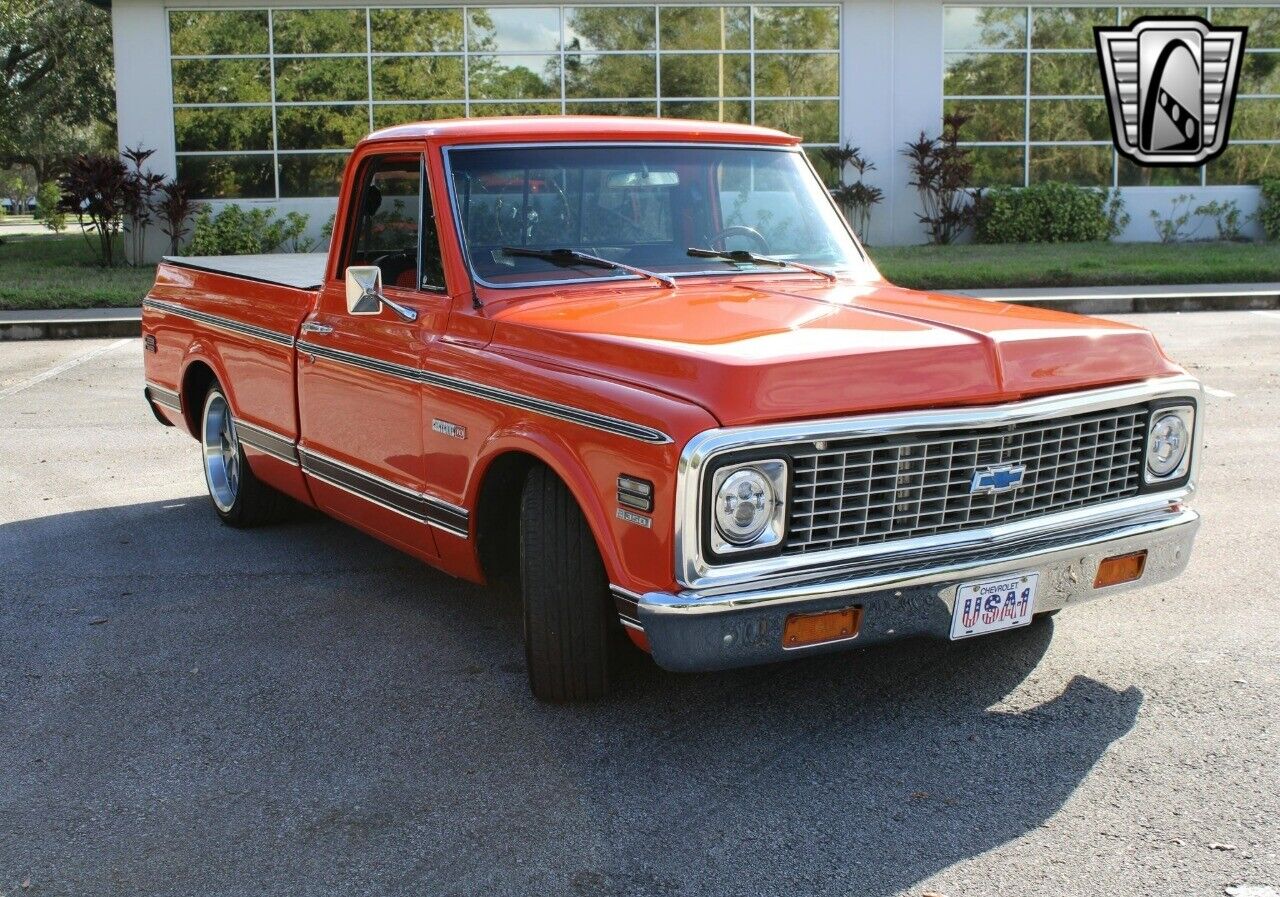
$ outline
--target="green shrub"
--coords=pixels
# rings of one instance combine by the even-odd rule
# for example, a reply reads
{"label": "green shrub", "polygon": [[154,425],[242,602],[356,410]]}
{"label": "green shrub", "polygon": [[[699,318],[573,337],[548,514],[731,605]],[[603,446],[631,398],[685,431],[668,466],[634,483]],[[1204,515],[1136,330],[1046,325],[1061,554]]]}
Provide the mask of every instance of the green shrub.
{"label": "green shrub", "polygon": [[1190,204],[1193,198],[1188,194],[1180,194],[1171,201],[1171,208],[1168,215],[1163,215],[1153,208],[1149,213],[1161,243],[1174,243],[1189,239],[1195,228],[1188,232],[1186,229],[1192,217],[1193,212]]}
{"label": "green shrub", "polygon": [[976,239],[985,243],[1071,242],[1105,241],[1117,235],[1129,221],[1118,191],[1079,187],[1054,181],[1024,188],[998,187],[982,193],[977,200]]}
{"label": "green shrub", "polygon": [[1211,201],[1194,208],[1195,215],[1208,218],[1213,222],[1218,241],[1237,242],[1243,240],[1242,233],[1244,217],[1235,201]]}
{"label": "green shrub", "polygon": [[56,233],[60,233],[66,226],[67,213],[60,207],[61,201],[61,191],[57,183],[52,180],[39,185],[36,195],[37,204],[36,209],[36,217],[41,220],[46,228]]}
{"label": "green shrub", "polygon": [[1280,177],[1263,178],[1260,183],[1262,198],[1262,203],[1255,216],[1269,240],[1280,240]]}
{"label": "green shrub", "polygon": [[277,220],[274,210],[269,208],[253,208],[247,210],[235,204],[225,205],[215,216],[208,205],[202,206],[196,215],[192,238],[187,250],[188,255],[237,255],[271,253],[282,248],[292,251],[308,251],[313,244],[304,237],[310,215],[292,211]]}

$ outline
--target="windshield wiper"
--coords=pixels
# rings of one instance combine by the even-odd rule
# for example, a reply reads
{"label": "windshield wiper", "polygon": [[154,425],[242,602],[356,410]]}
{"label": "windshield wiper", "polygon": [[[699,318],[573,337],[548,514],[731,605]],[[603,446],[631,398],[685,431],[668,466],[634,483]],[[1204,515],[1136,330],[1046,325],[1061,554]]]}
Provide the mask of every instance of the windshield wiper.
{"label": "windshield wiper", "polygon": [[738,264],[770,265],[782,268],[794,268],[818,275],[830,281],[837,281],[837,277],[833,272],[798,262],[754,254],[746,250],[717,250],[692,247],[687,250],[687,256],[703,258],[715,258]]}
{"label": "windshield wiper", "polygon": [[502,247],[501,252],[507,255],[538,258],[559,266],[566,267],[580,265],[623,271],[654,280],[669,288],[676,288],[676,283],[673,278],[657,273],[568,248],[536,249],[517,247]]}

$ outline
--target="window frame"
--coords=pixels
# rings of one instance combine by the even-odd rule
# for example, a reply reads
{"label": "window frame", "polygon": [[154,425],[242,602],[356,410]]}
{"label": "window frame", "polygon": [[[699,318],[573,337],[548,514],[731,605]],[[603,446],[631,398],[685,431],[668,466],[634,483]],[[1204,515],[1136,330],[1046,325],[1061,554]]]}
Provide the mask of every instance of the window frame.
{"label": "window frame", "polygon": [[[260,156],[271,160],[270,193],[264,199],[304,198],[301,191],[290,188],[300,157],[312,154],[338,156],[351,148],[286,147],[281,134],[281,110],[296,107],[355,107],[364,110],[370,133],[385,125],[381,107],[415,107],[419,114],[438,109],[447,117],[459,111],[466,118],[531,109],[559,114],[628,111],[626,103],[644,103],[656,117],[663,117],[666,102],[687,114],[692,103],[697,113],[727,120],[786,127],[806,123],[824,131],[804,144],[809,150],[838,145],[843,137],[844,34],[842,4],[815,0],[798,3],[723,2],[705,7],[693,0],[678,5],[626,2],[622,6],[652,20],[652,47],[641,49],[576,49],[570,45],[577,31],[572,15],[576,11],[619,8],[607,3],[550,3],[529,7],[507,1],[493,4],[460,3],[449,6],[362,4],[343,7],[273,5],[269,3],[226,10],[195,10],[202,13],[265,14],[266,48],[218,46],[246,52],[222,53],[174,53],[172,32],[176,18],[192,11],[181,8],[165,8],[165,28],[170,77],[174,79],[183,61],[232,59],[266,64],[268,98],[251,102],[178,103],[176,81],[170,91],[170,111],[191,107],[235,108],[249,105],[271,109],[270,148],[240,151],[209,149],[176,152],[179,163],[186,158]],[[513,60],[534,50],[473,48],[472,14],[477,11],[496,10],[548,10],[554,12],[557,47],[545,54],[559,59],[552,95],[545,99],[476,97],[471,61],[486,56]],[[462,60],[461,95],[456,97],[380,99],[374,81],[375,62],[398,58],[450,57]],[[642,57],[653,60],[653,87],[648,96],[570,96],[565,61],[577,57]],[[745,95],[741,86],[726,85],[724,96],[666,96],[662,86],[663,59],[673,55],[716,55],[741,52],[749,59]],[[366,74],[363,98],[280,100],[277,67],[291,60],[314,62],[325,60],[361,60]],[[364,48],[356,49],[357,40],[341,47],[341,52],[304,52],[302,46],[277,47],[277,14],[343,9],[364,20]],[[375,19],[379,13],[420,10],[457,14],[461,22],[460,45],[425,51],[386,50],[375,46]],[[793,96],[776,96],[759,92],[756,62],[764,58],[828,53],[836,57],[837,81],[834,94],[813,95],[792,84]],[[718,48],[696,49],[663,46],[664,15],[700,9],[719,10],[722,24]],[[823,35],[802,47],[758,47],[757,25],[777,30],[776,12],[792,13],[804,9],[825,10]],[[332,185],[330,196],[336,197],[341,185],[327,177],[323,179]],[[761,101],[766,121],[757,118],[757,101]],[[307,198],[324,198],[303,186]]]}
{"label": "window frame", "polygon": [[[533,149],[550,147],[645,146],[708,148],[716,146],[731,150],[772,151],[797,154],[810,174],[820,186],[836,220],[848,235],[857,255],[858,265],[866,272],[875,272],[874,265],[850,224],[840,211],[811,161],[804,145],[788,145],[718,142],[640,141],[596,141],[554,142],[531,141],[520,143],[471,145],[467,144],[449,144],[441,147],[445,195],[449,208],[455,236],[455,245],[461,256],[465,272],[472,286],[501,291],[583,284],[607,284],[619,281],[643,282],[645,277],[623,271],[591,277],[520,281],[515,283],[495,283],[482,277],[473,266],[462,219],[461,202],[456,190],[451,157],[452,152],[481,151],[500,149]],[[701,271],[673,272],[662,275],[678,279],[684,278],[751,275],[758,272],[712,269]]]}
{"label": "window frame", "polygon": [[[1099,5],[1077,2],[1047,4],[1007,3],[946,3],[943,10],[998,8],[1021,10],[1025,17],[1025,45],[1020,47],[991,48],[981,47],[964,48],[948,46],[945,31],[943,38],[943,76],[942,109],[950,102],[978,103],[997,100],[1018,100],[1025,104],[1022,140],[1013,141],[963,140],[960,145],[975,148],[995,147],[1020,150],[1022,154],[1023,176],[1020,186],[1031,185],[1032,155],[1036,149],[1079,146],[1109,147],[1111,151],[1111,177],[1100,188],[1158,189],[1235,186],[1248,186],[1238,182],[1227,184],[1215,181],[1210,170],[1218,161],[1196,167],[1197,177],[1194,182],[1166,185],[1122,184],[1123,163],[1110,140],[1032,140],[1032,106],[1035,101],[1085,101],[1106,103],[1105,95],[1097,94],[1038,94],[1032,90],[1032,75],[1036,59],[1061,55],[1085,55],[1096,58],[1096,51],[1092,48],[1040,47],[1035,45],[1035,12],[1047,9],[1085,9],[1110,11],[1116,25],[1125,25],[1139,7],[1131,5]],[[997,96],[954,94],[946,92],[947,56],[962,53],[1013,54],[1024,58],[1025,84],[1022,93]],[[1215,12],[1222,10],[1263,10],[1272,8],[1263,3],[1224,3],[1192,6],[1211,22],[1215,22]],[[1273,146],[1280,150],[1280,135],[1273,139],[1231,137],[1230,146]],[[1279,93],[1237,93],[1236,100],[1280,99]],[[1280,54],[1280,46],[1246,47],[1246,53]]]}
{"label": "window frame", "polygon": [[[443,287],[423,287],[424,255],[423,219],[430,194],[426,187],[426,180],[428,176],[425,155],[422,151],[387,150],[372,152],[362,158],[353,181],[357,193],[349,207],[343,242],[339,256],[338,276],[343,278],[347,269],[353,265],[353,260],[365,203],[364,198],[377,165],[390,161],[407,162],[416,158],[419,178],[417,202],[418,216],[418,225],[415,237],[415,281],[413,287],[406,287],[384,281],[382,288],[400,291],[440,293],[447,292]],[[437,246],[440,241],[437,231]]]}

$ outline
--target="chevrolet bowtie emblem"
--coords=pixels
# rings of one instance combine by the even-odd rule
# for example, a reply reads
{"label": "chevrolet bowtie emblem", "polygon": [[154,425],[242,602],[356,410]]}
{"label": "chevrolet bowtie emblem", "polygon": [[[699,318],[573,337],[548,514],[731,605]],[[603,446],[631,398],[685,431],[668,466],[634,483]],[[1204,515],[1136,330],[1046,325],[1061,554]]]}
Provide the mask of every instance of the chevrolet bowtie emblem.
{"label": "chevrolet bowtie emblem", "polygon": [[1103,75],[1114,143],[1120,154],[1143,166],[1197,166],[1218,156],[1226,148],[1247,29],[1243,27],[1215,27],[1197,17],[1141,17],[1127,27],[1095,27],[1095,41]]}
{"label": "chevrolet bowtie emblem", "polygon": [[989,492],[996,493],[1015,488],[1023,483],[1026,472],[1026,465],[1014,465],[1010,464],[986,468],[976,471],[971,481],[970,492],[975,494]]}

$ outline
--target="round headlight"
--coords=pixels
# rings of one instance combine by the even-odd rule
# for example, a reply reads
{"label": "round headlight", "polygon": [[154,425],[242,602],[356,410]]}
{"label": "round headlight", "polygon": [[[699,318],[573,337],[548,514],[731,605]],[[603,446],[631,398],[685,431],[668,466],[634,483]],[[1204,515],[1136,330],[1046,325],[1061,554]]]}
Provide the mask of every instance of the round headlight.
{"label": "round headlight", "polygon": [[771,520],[777,499],[770,479],[761,472],[753,468],[744,468],[736,471],[726,478],[719,488],[715,497],[715,524],[720,534],[729,542],[736,545],[747,544],[759,537]]}
{"label": "round headlight", "polygon": [[1189,435],[1187,425],[1182,415],[1175,413],[1168,413],[1157,418],[1153,424],[1148,444],[1147,465],[1150,472],[1157,477],[1166,477],[1179,468],[1189,447]]}

